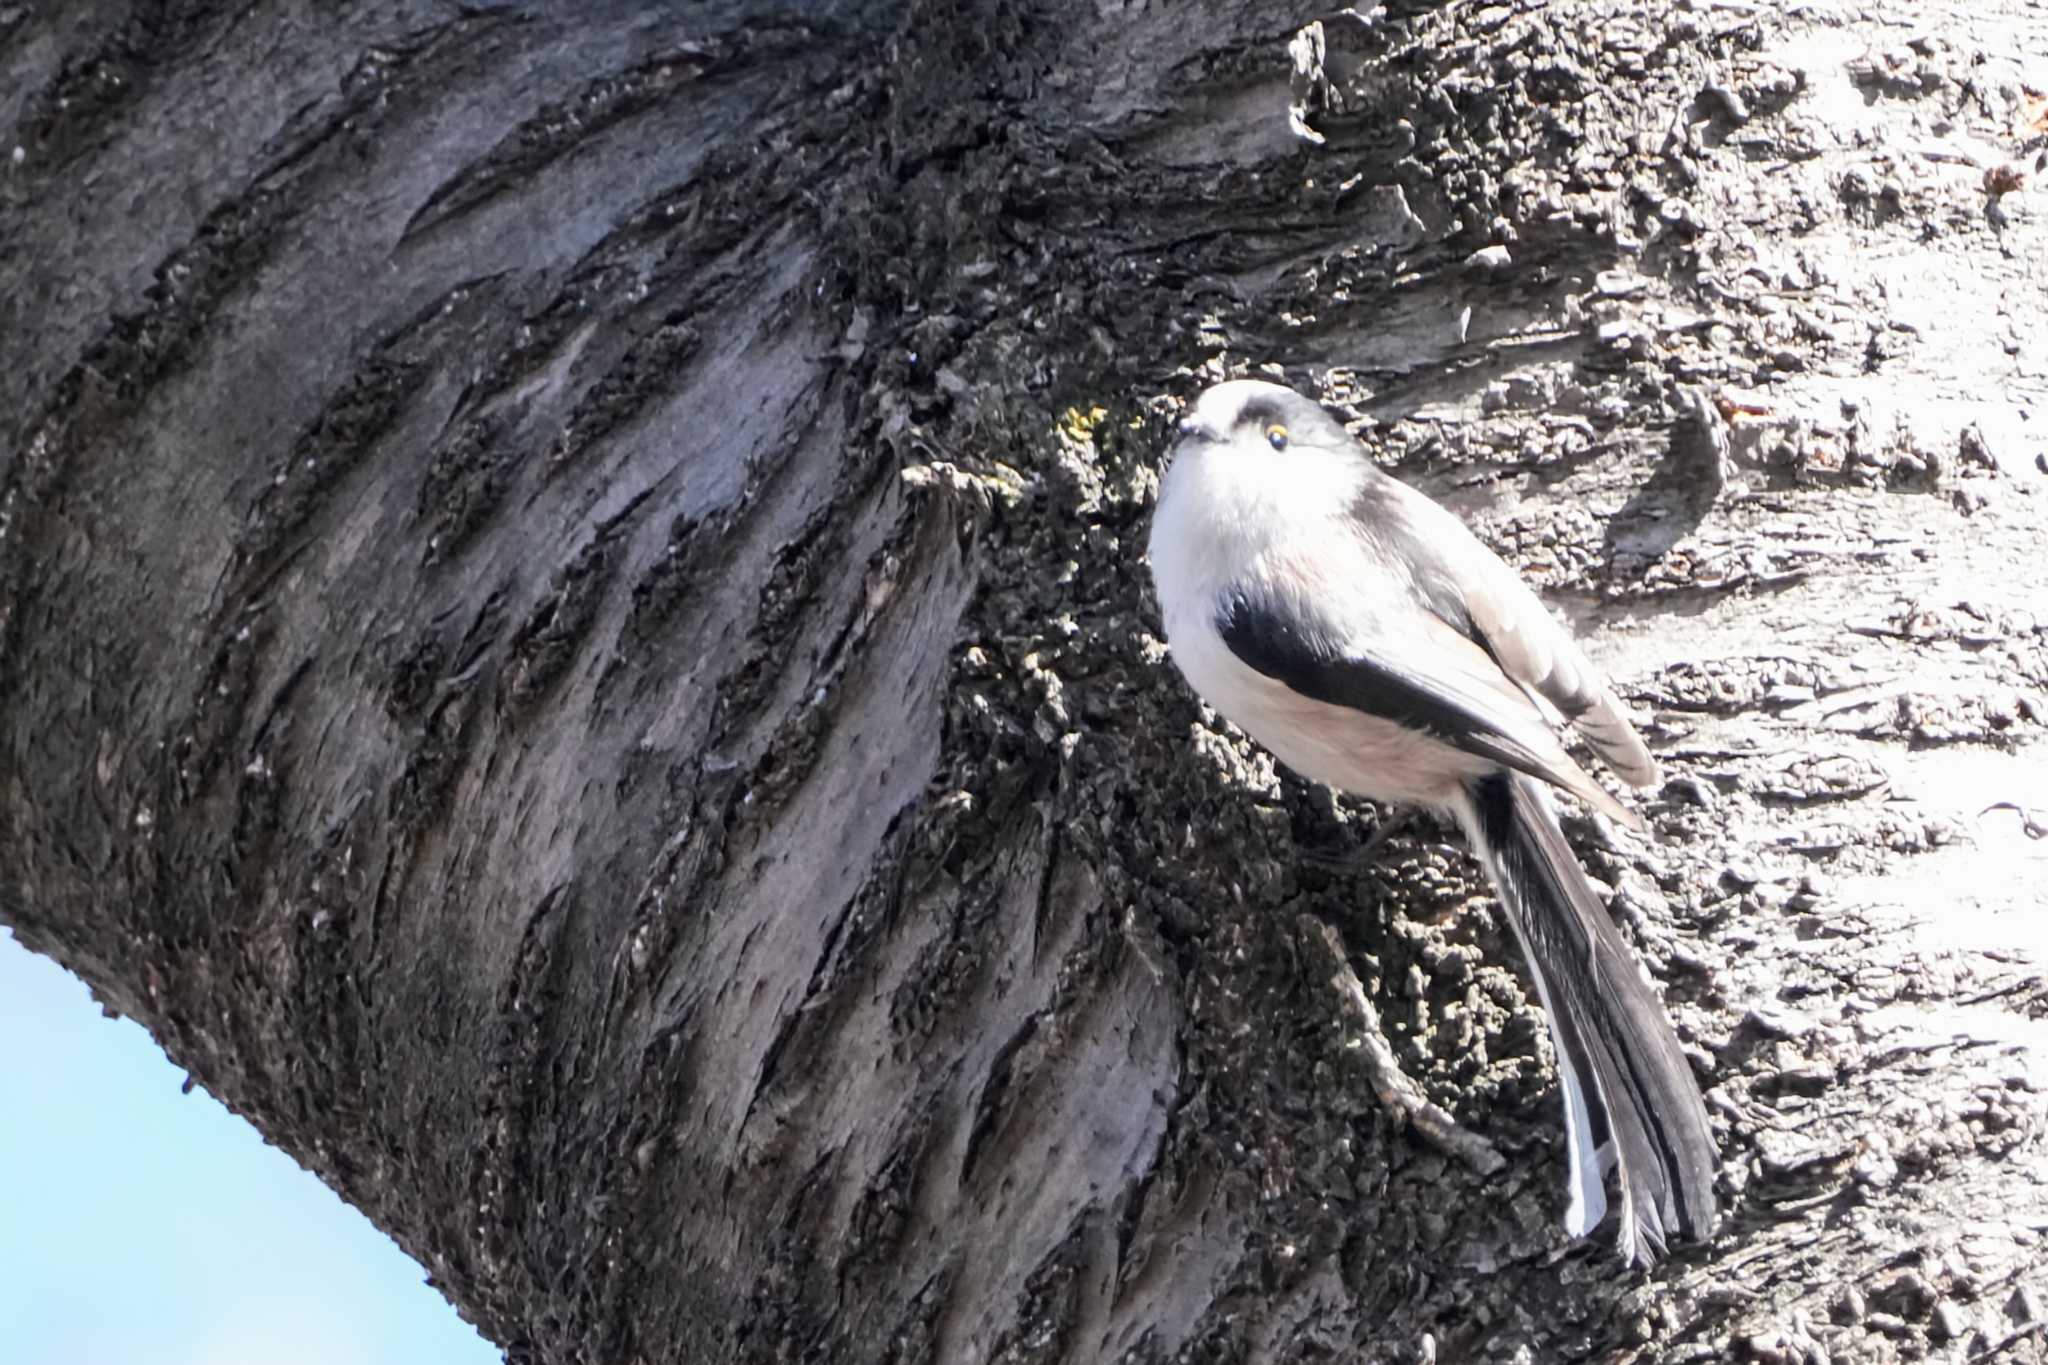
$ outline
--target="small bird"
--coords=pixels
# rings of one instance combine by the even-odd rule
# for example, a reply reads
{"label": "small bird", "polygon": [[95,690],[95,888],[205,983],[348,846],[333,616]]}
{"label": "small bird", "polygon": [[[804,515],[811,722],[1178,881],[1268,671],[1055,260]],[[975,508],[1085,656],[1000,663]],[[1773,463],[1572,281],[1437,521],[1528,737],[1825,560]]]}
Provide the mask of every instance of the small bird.
{"label": "small bird", "polygon": [[1549,793],[1554,786],[1637,831],[1644,822],[1599,785],[1562,747],[1543,704],[1570,721],[1609,768],[1638,788],[1657,781],[1656,766],[1617,698],[1527,585],[1446,509],[1376,468],[1366,450],[1321,405],[1279,384],[1240,379],[1208,388],[1184,417],[1151,528],[1148,552],[1172,657],[1192,687],[1218,711],[1303,776],[1373,800],[1432,808],[1455,817],[1491,877],[1534,980],[1552,1032],[1566,1111],[1570,1189],[1564,1226],[1574,1238],[1592,1231],[1608,1210],[1605,1175],[1613,1170],[1620,1203],[1617,1242],[1625,1261],[1649,1265],[1673,1236],[1698,1242],[1713,1233],[1717,1155],[1699,1091],[1667,1017],[1564,838]]}

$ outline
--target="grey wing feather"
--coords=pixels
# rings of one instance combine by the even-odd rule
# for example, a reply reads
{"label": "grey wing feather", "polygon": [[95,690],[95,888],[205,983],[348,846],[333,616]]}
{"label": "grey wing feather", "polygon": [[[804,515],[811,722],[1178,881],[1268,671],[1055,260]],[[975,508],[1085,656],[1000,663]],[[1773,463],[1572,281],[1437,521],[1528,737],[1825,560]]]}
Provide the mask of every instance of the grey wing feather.
{"label": "grey wing feather", "polygon": [[1508,676],[1547,700],[1573,724],[1599,756],[1621,778],[1637,788],[1656,784],[1659,770],[1617,696],[1521,577],[1475,537],[1455,515],[1419,495],[1404,510],[1427,521],[1426,535],[1447,551],[1440,561],[1473,626]]}
{"label": "grey wing feather", "polygon": [[1417,668],[1439,691],[1484,716],[1503,733],[1513,735],[1529,756],[1526,761],[1509,760],[1509,765],[1568,791],[1629,828],[1643,829],[1642,817],[1613,798],[1568,754],[1534,703],[1514,686],[1517,680],[1485,649],[1431,613],[1422,613],[1424,621],[1412,641],[1421,662]]}

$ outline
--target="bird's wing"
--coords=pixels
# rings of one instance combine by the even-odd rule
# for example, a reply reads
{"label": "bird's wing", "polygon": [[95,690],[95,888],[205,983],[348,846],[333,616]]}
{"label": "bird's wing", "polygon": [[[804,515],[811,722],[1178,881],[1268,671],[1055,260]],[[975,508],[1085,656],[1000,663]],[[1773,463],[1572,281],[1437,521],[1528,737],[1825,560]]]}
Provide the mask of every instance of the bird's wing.
{"label": "bird's wing", "polygon": [[1432,574],[1418,576],[1426,597],[1449,598],[1448,607],[1461,608],[1474,634],[1508,677],[1540,695],[1569,720],[1612,771],[1636,788],[1656,784],[1659,769],[1618,698],[1569,635],[1518,574],[1475,537],[1459,518],[1424,496],[1397,484],[1408,496],[1400,499],[1400,512],[1410,520],[1417,542],[1433,547]]}
{"label": "bird's wing", "polygon": [[1406,725],[1446,744],[1561,787],[1626,825],[1641,827],[1641,819],[1609,795],[1566,753],[1541,712],[1483,647],[1433,611],[1411,606],[1394,621],[1381,613],[1371,629],[1338,630],[1309,603],[1291,603],[1283,610],[1251,588],[1227,594],[1215,625],[1226,646],[1247,666],[1305,696]]}

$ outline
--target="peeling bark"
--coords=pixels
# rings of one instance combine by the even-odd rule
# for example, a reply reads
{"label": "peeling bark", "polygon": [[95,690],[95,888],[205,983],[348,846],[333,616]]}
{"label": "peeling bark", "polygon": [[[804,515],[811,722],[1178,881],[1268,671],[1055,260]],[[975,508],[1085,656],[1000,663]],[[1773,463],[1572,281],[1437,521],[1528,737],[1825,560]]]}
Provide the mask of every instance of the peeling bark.
{"label": "peeling bark", "polygon": [[[2043,546],[2048,43],[2020,5],[1776,16],[1749,5],[1395,5],[1310,21],[1257,4],[950,3],[242,6],[105,2],[0,8],[0,919],[148,1028],[175,1061],[392,1234],[512,1360],[2041,1360],[2048,1349],[2039,1053],[2048,593]],[[1653,844],[1573,831],[1666,994],[1720,1129],[1729,1217],[1714,1244],[1631,1279],[1602,1244],[1564,1245],[1557,1097],[1537,1019],[1477,869],[1443,832],[1411,826],[1359,860],[1376,813],[1300,783],[1201,708],[1164,663],[1140,552],[1168,418],[1201,382],[1265,363],[1345,409],[1394,470],[1463,512],[1569,616],[1645,718],[1670,780],[1645,803]]]}

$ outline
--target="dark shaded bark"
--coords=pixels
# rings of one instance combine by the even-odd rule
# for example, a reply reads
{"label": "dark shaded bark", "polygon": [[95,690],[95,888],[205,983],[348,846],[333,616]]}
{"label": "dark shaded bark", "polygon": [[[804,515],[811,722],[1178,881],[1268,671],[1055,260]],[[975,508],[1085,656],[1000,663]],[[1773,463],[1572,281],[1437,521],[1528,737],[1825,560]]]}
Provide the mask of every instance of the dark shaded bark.
{"label": "dark shaded bark", "polygon": [[[175,1061],[386,1228],[514,1361],[1547,1359],[1985,1353],[2039,1359],[2042,1192],[2033,1026],[2048,993],[1997,911],[2040,902],[2036,846],[1955,811],[2036,805],[2048,647],[2027,405],[2042,403],[2039,207],[1939,158],[1861,152],[1854,119],[2035,157],[2020,10],[1950,18],[1963,45],[1908,46],[1857,15],[1778,22],[1746,7],[1404,5],[1312,29],[1260,2],[222,5],[0,6],[0,915],[152,1032]],[[1659,975],[1721,1127],[1729,1219],[1713,1247],[1631,1280],[1601,1244],[1561,1248],[1557,1097],[1495,910],[1464,853],[1420,827],[1355,865],[1370,815],[1298,784],[1204,714],[1162,661],[1139,549],[1172,402],[1228,368],[1272,361],[1352,409],[1402,473],[1463,510],[1579,620],[1652,726],[1672,781],[1650,804],[1656,847],[1583,846]],[[1899,300],[1945,269],[1967,269],[1985,316],[1944,351]]]}

